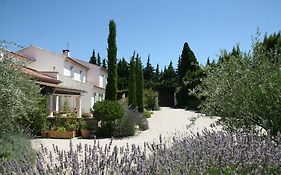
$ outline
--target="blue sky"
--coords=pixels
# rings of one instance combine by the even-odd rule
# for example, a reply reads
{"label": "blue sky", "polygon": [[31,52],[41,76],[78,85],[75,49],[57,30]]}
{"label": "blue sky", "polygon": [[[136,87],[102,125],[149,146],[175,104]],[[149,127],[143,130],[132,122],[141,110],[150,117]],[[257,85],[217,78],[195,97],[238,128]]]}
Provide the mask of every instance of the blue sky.
{"label": "blue sky", "polygon": [[66,42],[70,43],[71,56],[88,61],[93,49],[100,54],[102,58],[107,57],[107,47],[108,25],[110,19],[114,19],[117,25],[117,36],[118,58],[125,57],[128,61],[134,51],[138,52],[142,58],[145,65],[149,53],[152,63],[155,67],[158,62],[161,68],[168,64],[172,59],[174,67],[176,67],[178,58],[181,53],[184,42],[188,42],[200,63],[205,64],[207,58],[216,59],[221,49],[231,50],[234,45],[238,43],[243,51],[251,49],[252,38],[256,33],[258,26],[263,34],[277,32],[281,30],[281,0],[214,0],[210,1],[206,0],[90,0],[15,0],[0,0],[0,40],[4,40],[13,41],[21,45],[26,46],[33,44],[46,49],[60,53],[66,46]]}

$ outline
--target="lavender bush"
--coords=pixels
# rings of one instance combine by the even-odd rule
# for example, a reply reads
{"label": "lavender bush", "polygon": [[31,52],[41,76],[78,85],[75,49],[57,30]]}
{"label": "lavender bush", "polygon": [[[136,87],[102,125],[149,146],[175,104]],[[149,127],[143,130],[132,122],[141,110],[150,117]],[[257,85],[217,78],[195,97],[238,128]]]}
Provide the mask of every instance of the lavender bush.
{"label": "lavender bush", "polygon": [[15,162],[11,161],[0,165],[0,172],[3,174],[12,174],[12,172],[19,174],[23,172],[33,174],[95,174],[99,175],[104,174],[162,174],[242,174],[281,174],[281,146],[278,144],[281,140],[281,135],[277,135],[277,142],[271,140],[271,138],[266,136],[260,136],[256,133],[230,132],[212,132],[205,130],[201,135],[197,134],[181,137],[174,136],[172,146],[168,147],[165,141],[160,137],[159,142],[150,144],[145,143],[143,147],[132,145],[128,145],[124,147],[113,147],[111,142],[104,147],[100,147],[99,142],[94,141],[93,145],[73,145],[70,140],[70,151],[59,150],[57,146],[53,145],[53,150],[49,150],[42,145],[41,150],[38,152],[35,166],[19,165]]}

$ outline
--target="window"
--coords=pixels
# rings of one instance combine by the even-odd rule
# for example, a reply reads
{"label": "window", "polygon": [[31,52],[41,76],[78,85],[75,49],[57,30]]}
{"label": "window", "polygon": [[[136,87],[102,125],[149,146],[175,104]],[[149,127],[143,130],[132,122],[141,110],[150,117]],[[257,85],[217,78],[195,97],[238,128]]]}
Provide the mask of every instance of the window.
{"label": "window", "polygon": [[83,81],[84,79],[84,75],[82,69],[80,72],[80,81]]}
{"label": "window", "polygon": [[91,107],[93,107],[95,103],[95,97],[91,97]]}
{"label": "window", "polygon": [[99,78],[99,87],[105,88],[106,86],[106,79],[105,75],[100,75]]}
{"label": "window", "polygon": [[73,77],[74,77],[74,67],[72,66],[70,66],[70,76]]}

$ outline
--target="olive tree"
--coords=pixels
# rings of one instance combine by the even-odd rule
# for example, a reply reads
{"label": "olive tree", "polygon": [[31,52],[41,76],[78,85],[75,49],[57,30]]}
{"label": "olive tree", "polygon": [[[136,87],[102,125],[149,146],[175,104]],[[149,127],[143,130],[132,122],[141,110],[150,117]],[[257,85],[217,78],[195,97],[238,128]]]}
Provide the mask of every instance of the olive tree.
{"label": "olive tree", "polygon": [[0,53],[0,92],[1,90],[0,97],[0,133],[2,133],[10,131],[14,131],[20,127],[18,121],[24,118],[27,118],[29,113],[33,111],[37,110],[38,99],[40,98],[40,89],[38,85],[36,85],[34,81],[30,79],[30,77],[20,71],[21,67],[16,61],[12,61],[12,55],[6,50],[1,48]]}
{"label": "olive tree", "polygon": [[[254,129],[258,126],[262,127],[274,136],[281,131],[281,70],[280,66],[281,60],[281,54],[274,49],[267,51],[259,41],[254,44],[252,53],[244,53],[234,54],[223,52],[222,56],[228,58],[214,66],[207,67],[207,75],[202,84],[197,88],[198,92],[197,95],[205,99],[202,103],[201,107],[202,111],[209,115],[213,115],[220,116],[222,122],[226,128],[233,129],[243,128],[244,129]],[[278,60],[274,62],[270,60]]]}

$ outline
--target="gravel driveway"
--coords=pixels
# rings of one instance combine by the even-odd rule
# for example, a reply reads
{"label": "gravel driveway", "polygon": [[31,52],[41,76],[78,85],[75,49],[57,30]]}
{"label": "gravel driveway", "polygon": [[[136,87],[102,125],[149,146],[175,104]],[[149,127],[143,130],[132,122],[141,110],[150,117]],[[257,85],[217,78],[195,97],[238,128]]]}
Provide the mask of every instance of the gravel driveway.
{"label": "gravel driveway", "polygon": [[[205,117],[200,114],[193,111],[188,111],[181,109],[175,109],[164,107],[162,107],[160,111],[154,111],[151,118],[148,119],[149,123],[149,130],[140,132],[134,136],[121,139],[113,139],[112,145],[114,146],[117,145],[118,147],[122,146],[126,146],[126,144],[133,144],[142,146],[146,142],[151,142],[159,140],[159,136],[161,133],[162,137],[169,138],[175,133],[180,134],[191,131],[194,132],[198,132],[202,131],[205,127],[210,129],[210,124],[215,122],[218,118],[213,118],[213,119]],[[41,143],[49,149],[52,150],[53,144],[57,145],[59,149],[68,150],[69,148],[69,139],[35,139],[31,141],[34,148],[39,149],[41,144]],[[80,143],[85,144],[93,144],[94,140],[92,139],[87,139],[73,138],[72,140],[73,146]],[[109,143],[111,139],[96,139],[102,147],[103,146]],[[192,122],[196,117],[196,121],[192,124],[193,123]],[[191,126],[187,129],[187,125],[191,125]]]}

